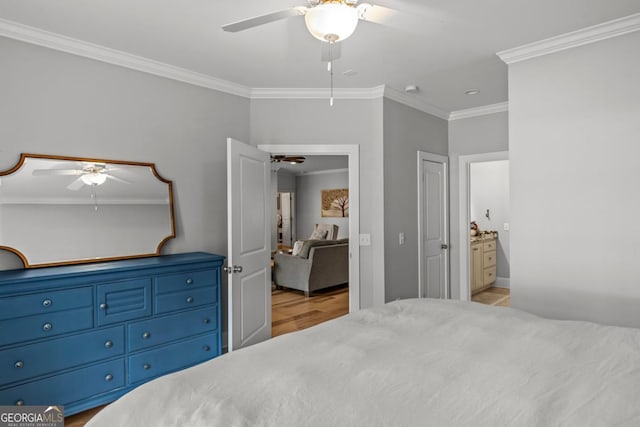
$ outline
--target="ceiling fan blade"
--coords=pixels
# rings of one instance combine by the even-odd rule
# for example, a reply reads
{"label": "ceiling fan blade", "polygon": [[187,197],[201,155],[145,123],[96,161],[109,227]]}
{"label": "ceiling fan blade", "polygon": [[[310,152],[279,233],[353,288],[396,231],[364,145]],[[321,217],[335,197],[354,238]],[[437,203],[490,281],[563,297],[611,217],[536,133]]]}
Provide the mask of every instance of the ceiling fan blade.
{"label": "ceiling fan blade", "polygon": [[83,187],[84,186],[84,182],[82,181],[82,177],[79,177],[76,179],[67,186],[67,189],[74,191],[76,191]]}
{"label": "ceiling fan blade", "polygon": [[74,169],[37,169],[32,171],[32,175],[36,176],[53,175],[80,175],[84,172],[82,170]]}
{"label": "ceiling fan blade", "polygon": [[230,32],[236,32],[241,31],[275,21],[294,16],[300,16],[306,14],[307,8],[301,6],[267,14],[252,18],[225,25],[221,28],[225,31]]}
{"label": "ceiling fan blade", "polygon": [[126,184],[131,184],[131,182],[124,179],[122,179],[113,175],[107,174],[105,174],[106,177],[115,181]]}
{"label": "ceiling fan blade", "polygon": [[395,17],[399,16],[399,11],[389,8],[382,6],[369,4],[367,3],[361,3],[358,7],[360,14],[360,19],[367,21],[376,23],[380,24],[384,24],[388,23]]}
{"label": "ceiling fan blade", "polygon": [[321,61],[327,62],[331,59],[335,61],[341,57],[341,49],[342,43],[335,43],[331,44],[323,42],[321,44],[322,51],[321,49]]}

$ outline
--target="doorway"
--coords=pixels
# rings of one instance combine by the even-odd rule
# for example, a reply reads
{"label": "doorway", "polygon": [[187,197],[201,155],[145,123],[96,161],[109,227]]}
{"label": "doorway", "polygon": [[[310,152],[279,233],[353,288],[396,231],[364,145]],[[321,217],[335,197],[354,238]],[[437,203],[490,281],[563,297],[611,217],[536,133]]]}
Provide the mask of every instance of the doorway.
{"label": "doorway", "polygon": [[508,151],[464,156],[459,157],[459,179],[460,185],[459,210],[460,286],[459,291],[461,300],[472,300],[497,305],[505,305],[509,298],[509,198],[508,175]]}
{"label": "doorway", "polygon": [[[349,200],[348,235],[349,241],[348,246],[349,262],[348,307],[350,312],[354,312],[360,309],[360,285],[359,272],[360,268],[359,235],[359,149],[358,145],[279,145],[258,145],[259,149],[275,155],[287,155],[292,153],[303,156],[347,156],[348,162],[348,180]],[[299,236],[304,236],[310,230],[297,230]]]}

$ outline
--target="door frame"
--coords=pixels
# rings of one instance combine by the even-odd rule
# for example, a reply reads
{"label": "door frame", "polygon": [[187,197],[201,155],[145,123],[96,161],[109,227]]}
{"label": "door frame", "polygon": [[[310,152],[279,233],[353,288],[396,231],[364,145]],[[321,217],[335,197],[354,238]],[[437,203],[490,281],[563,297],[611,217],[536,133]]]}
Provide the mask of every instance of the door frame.
{"label": "door frame", "polygon": [[470,235],[469,231],[470,223],[470,165],[473,163],[478,163],[503,160],[509,160],[509,151],[496,152],[459,156],[459,243],[458,241],[460,258],[459,267],[459,292],[460,300],[466,301],[470,300]]}
{"label": "door frame", "polygon": [[[443,164],[443,192],[444,196],[443,205],[444,210],[443,215],[445,234],[445,244],[449,245],[449,161],[448,157],[423,151],[417,151],[417,183],[418,193],[417,197],[418,207],[418,234],[419,238],[418,249],[418,297],[423,298],[426,285],[423,273],[424,269],[424,261],[423,256],[424,252],[423,225],[423,200],[424,188],[422,177],[424,170],[423,161],[430,161]],[[445,249],[445,270],[444,299],[450,299],[450,276],[449,272],[450,266],[450,262],[449,249]]]}
{"label": "door frame", "polygon": [[258,148],[271,154],[282,155],[294,153],[298,155],[348,155],[349,181],[349,312],[354,312],[360,310],[360,276],[359,221],[360,200],[359,195],[359,145],[355,144],[334,145],[326,144],[259,144]]}

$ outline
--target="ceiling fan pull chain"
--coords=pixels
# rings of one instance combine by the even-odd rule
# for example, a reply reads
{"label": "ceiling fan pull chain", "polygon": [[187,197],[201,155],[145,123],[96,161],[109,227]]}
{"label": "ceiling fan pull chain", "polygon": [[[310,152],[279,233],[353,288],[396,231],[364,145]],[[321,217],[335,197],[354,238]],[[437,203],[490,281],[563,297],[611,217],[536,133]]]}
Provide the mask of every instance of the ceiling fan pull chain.
{"label": "ceiling fan pull chain", "polygon": [[334,76],[333,67],[333,63],[332,65],[333,59],[332,49],[334,41],[330,40],[329,40],[329,61],[328,66],[330,74],[330,106],[333,106],[334,97],[333,90],[334,83],[333,80]]}

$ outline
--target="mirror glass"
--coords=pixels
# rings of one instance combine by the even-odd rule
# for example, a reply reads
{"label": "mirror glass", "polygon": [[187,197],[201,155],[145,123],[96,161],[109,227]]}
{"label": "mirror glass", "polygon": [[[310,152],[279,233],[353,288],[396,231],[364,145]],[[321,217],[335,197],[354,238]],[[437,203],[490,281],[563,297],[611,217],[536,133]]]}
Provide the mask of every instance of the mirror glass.
{"label": "mirror glass", "polygon": [[159,255],[162,247],[168,239],[175,237],[172,184],[158,175],[153,164],[132,162],[23,154],[15,167],[0,174],[0,248],[16,253],[27,267],[37,267]]}

